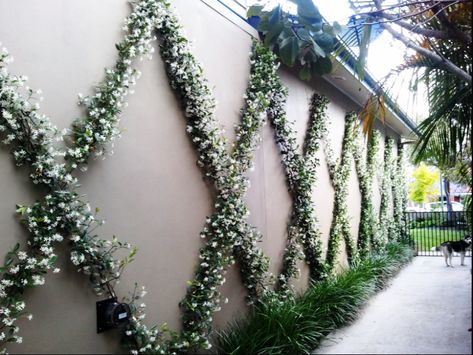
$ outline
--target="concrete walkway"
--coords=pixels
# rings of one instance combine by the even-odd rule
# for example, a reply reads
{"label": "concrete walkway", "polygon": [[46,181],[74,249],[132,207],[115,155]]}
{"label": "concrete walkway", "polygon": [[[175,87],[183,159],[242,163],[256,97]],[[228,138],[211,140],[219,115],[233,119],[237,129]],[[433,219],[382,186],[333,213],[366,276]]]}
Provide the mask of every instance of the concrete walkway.
{"label": "concrete walkway", "polygon": [[460,257],[453,257],[454,268],[446,268],[443,257],[417,257],[391,281],[391,285],[371,299],[361,312],[360,317],[350,325],[330,334],[317,349],[314,354],[471,354],[472,346],[471,330],[472,324],[472,292],[471,257],[465,258],[466,266],[460,266]]}

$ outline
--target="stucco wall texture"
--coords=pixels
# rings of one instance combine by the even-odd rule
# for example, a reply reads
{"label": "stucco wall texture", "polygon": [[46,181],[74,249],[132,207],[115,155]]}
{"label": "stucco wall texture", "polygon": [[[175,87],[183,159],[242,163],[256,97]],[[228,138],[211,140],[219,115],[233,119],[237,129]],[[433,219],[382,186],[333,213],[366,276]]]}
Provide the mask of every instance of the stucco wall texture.
{"label": "stucco wall texture", "polygon": [[[128,268],[116,290],[120,296],[127,294],[136,282],[147,287],[148,322],[167,322],[174,329],[180,328],[178,302],[185,296],[186,281],[192,279],[202,241],[198,237],[206,218],[212,211],[214,191],[202,178],[201,172],[195,163],[196,154],[186,133],[184,117],[169,86],[161,59],[157,53],[151,61],[145,60],[136,64],[143,73],[122,115],[123,136],[116,141],[113,156],[91,162],[87,173],[80,175],[81,189],[93,207],[98,206],[106,223],[98,232],[103,237],[117,236],[138,247],[137,258]],[[115,43],[120,40],[123,19],[130,13],[126,0],[87,0],[75,1],[53,0],[0,0],[0,40],[16,59],[9,67],[13,73],[27,75],[33,88],[41,88],[44,94],[41,111],[47,114],[60,129],[69,127],[73,119],[83,114],[77,104],[77,93],[91,94],[93,85],[103,79],[103,68],[112,66],[116,57]],[[58,248],[58,265],[63,272],[46,276],[46,285],[26,293],[27,308],[35,315],[32,321],[19,321],[24,344],[9,346],[11,353],[108,353],[121,351],[116,331],[96,335],[95,303],[97,299],[89,288],[86,279],[75,271],[68,259],[67,245]],[[189,39],[193,42],[194,54],[202,64],[218,103],[216,115],[225,129],[229,144],[234,140],[233,125],[238,123],[249,72],[250,33],[217,12],[210,1],[174,0],[174,5]],[[250,220],[264,236],[261,246],[271,258],[271,271],[276,274],[280,268],[291,204],[285,181],[283,168],[270,126],[266,125],[263,131],[263,141],[255,155],[255,170],[250,173],[251,187],[246,197],[251,213]],[[281,69],[280,74],[290,93],[287,111],[298,132],[298,142],[302,144],[307,124],[309,98],[315,90],[330,98],[328,112],[331,123],[330,133],[336,155],[340,154],[345,112],[359,107],[322,78],[305,84],[287,69]],[[34,188],[28,179],[26,169],[16,168],[6,148],[0,148],[0,254],[4,255],[16,242],[26,243],[27,235],[15,216],[15,203],[28,204],[42,196],[42,191]],[[332,214],[333,191],[321,151],[322,164],[318,170],[313,199],[326,246]],[[230,300],[215,317],[215,327],[221,327],[232,317],[240,316],[245,309],[244,294],[236,269],[230,269],[221,292]],[[350,192],[348,200],[353,236],[357,234],[360,205],[360,195],[353,165],[349,186]],[[303,272],[296,284],[301,291],[307,284],[307,269],[301,264]],[[379,206],[379,183],[375,181],[374,192]],[[346,253],[342,251],[339,260],[341,266],[346,265]],[[380,125],[381,131],[395,137],[396,133]]]}

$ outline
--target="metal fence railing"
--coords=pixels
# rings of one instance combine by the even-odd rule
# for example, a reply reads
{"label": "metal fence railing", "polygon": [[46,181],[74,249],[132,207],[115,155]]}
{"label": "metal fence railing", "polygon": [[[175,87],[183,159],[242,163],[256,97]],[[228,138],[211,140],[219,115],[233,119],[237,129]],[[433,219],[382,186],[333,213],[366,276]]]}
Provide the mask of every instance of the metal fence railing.
{"label": "metal fence railing", "polygon": [[[446,241],[451,241],[462,240],[468,233],[464,212],[453,211],[455,212],[406,212],[407,229],[410,239],[416,249],[417,255],[428,256],[440,256],[443,254],[439,251],[435,251],[435,247]],[[471,249],[466,255],[471,256]]]}

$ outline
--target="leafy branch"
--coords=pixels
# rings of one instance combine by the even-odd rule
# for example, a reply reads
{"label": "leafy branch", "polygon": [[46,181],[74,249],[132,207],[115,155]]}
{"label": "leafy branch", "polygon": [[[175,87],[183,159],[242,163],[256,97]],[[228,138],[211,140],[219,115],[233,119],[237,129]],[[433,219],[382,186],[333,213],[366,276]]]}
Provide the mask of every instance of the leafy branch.
{"label": "leafy branch", "polygon": [[332,25],[325,23],[318,9],[311,0],[290,0],[297,6],[297,13],[293,14],[283,10],[281,3],[269,9],[263,4],[254,5],[250,7],[247,13],[248,18],[253,18],[259,20],[257,27],[265,45],[274,51],[285,65],[298,68],[299,76],[302,80],[310,80],[313,75],[321,76],[331,72],[332,68],[331,54],[336,48],[336,35],[342,31],[342,27],[336,22]]}

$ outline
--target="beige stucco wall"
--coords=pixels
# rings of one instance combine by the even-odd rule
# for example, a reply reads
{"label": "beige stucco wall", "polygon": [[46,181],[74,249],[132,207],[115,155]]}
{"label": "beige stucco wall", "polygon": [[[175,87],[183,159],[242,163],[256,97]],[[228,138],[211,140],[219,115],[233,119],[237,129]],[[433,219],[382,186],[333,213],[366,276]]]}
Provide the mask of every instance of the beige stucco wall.
{"label": "beige stucco wall", "polygon": [[[92,162],[89,171],[80,177],[82,192],[86,194],[92,206],[99,206],[107,223],[98,232],[104,237],[115,235],[139,248],[137,259],[130,265],[117,289],[122,295],[132,289],[134,282],[147,286],[149,293],[146,299],[149,322],[168,322],[172,328],[179,328],[178,303],[185,294],[187,280],[192,278],[201,241],[199,235],[206,217],[212,211],[212,189],[204,182],[200,171],[195,164],[196,156],[185,130],[184,118],[168,85],[162,62],[157,54],[152,60],[137,63],[143,74],[122,116],[123,137],[116,142],[113,156]],[[54,0],[0,0],[0,39],[15,57],[10,71],[29,76],[31,87],[43,89],[42,112],[46,113],[59,128],[67,127],[81,112],[76,103],[77,93],[90,94],[92,85],[102,79],[103,69],[114,64],[116,52],[114,45],[121,37],[122,20],[130,13],[126,0],[86,0],[76,1]],[[95,331],[95,297],[89,289],[85,278],[77,274],[68,261],[66,246],[59,247],[59,265],[63,272],[47,276],[47,284],[26,294],[28,309],[34,313],[34,321],[20,321],[24,344],[9,347],[11,352],[74,353],[118,352],[120,348],[114,332],[97,335]],[[175,5],[187,34],[194,44],[194,53],[201,62],[218,102],[217,116],[224,128],[230,144],[234,137],[233,125],[238,122],[249,70],[250,35],[210,7],[211,1],[174,0]],[[263,128],[263,142],[256,154],[255,170],[250,174],[251,184],[247,199],[251,213],[250,220],[264,236],[261,246],[271,258],[271,271],[277,273],[280,267],[286,227],[291,208],[291,200],[286,187],[284,173],[270,126]],[[25,243],[27,236],[14,215],[15,203],[28,204],[41,197],[41,192],[32,188],[26,170],[15,167],[7,150],[0,148],[0,254],[4,255],[16,242]],[[290,93],[287,110],[290,119],[296,122],[299,144],[303,142],[308,116],[308,100],[315,89],[330,98],[331,137],[336,155],[340,153],[345,111],[358,108],[354,103],[331,85],[320,79],[309,84],[302,82],[288,70],[282,69],[280,74]],[[323,159],[314,193],[315,208],[321,225],[325,247],[331,220],[333,192]],[[217,326],[221,326],[234,315],[244,310],[244,291],[238,280],[237,270],[230,269],[222,293],[231,300],[215,318]],[[350,180],[349,206],[353,236],[357,232],[360,198],[354,166]],[[307,270],[303,267],[302,277],[296,284],[302,290],[307,282]],[[341,266],[347,263],[343,252],[340,257]]]}

